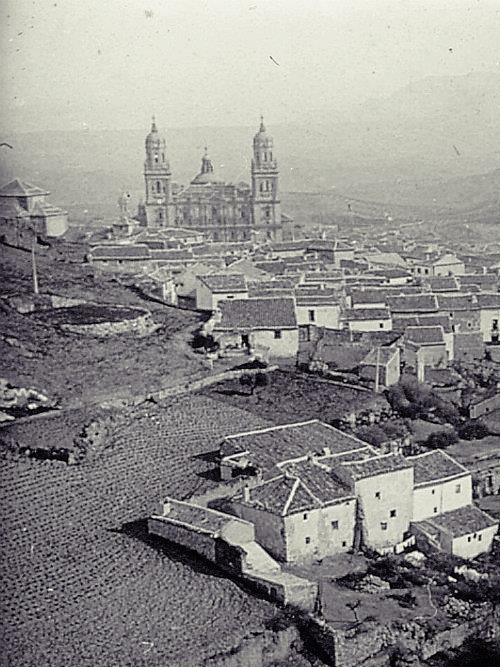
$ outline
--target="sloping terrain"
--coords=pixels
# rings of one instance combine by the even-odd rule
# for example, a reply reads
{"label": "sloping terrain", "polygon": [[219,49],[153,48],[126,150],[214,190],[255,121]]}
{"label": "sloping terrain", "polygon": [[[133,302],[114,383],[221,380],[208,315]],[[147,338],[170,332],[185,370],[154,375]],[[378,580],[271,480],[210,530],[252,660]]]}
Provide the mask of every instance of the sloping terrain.
{"label": "sloping terrain", "polygon": [[0,462],[2,539],[0,545],[3,584],[0,591],[3,628],[1,665],[21,667],[43,667],[139,665],[182,667],[199,665],[211,655],[230,650],[245,634],[261,630],[266,619],[275,615],[273,606],[242,591],[236,584],[212,571],[200,561],[159,542],[145,541],[140,521],[155,510],[161,494],[185,497],[209,484],[213,464],[205,454],[214,450],[221,438],[237,429],[251,429],[268,425],[261,418],[200,396],[176,400],[163,409],[154,405],[118,419],[108,447],[99,463],[76,466],[28,460]]}

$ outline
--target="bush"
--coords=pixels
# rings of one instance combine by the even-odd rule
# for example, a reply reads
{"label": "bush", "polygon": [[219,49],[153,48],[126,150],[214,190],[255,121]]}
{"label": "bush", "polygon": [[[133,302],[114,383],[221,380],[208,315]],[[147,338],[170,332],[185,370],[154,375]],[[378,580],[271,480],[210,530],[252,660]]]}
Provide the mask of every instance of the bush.
{"label": "bush", "polygon": [[458,432],[461,439],[468,440],[481,439],[485,437],[491,433],[488,428],[482,421],[468,421],[460,427]]}
{"label": "bush", "polygon": [[444,431],[438,431],[430,434],[424,444],[427,447],[431,449],[443,449],[457,443],[459,439],[455,431],[442,430]]}

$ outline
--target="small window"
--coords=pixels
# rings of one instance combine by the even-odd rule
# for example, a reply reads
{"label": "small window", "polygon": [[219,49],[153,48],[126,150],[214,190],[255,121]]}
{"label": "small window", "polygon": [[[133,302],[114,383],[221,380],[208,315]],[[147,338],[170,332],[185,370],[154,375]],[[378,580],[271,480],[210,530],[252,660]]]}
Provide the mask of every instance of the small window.
{"label": "small window", "polygon": [[477,541],[482,541],[482,534],[479,534],[477,539],[479,540]]}
{"label": "small window", "polygon": [[475,540],[477,537],[477,533],[474,533],[473,536]]}
{"label": "small window", "polygon": [[387,530],[388,526],[387,522],[381,522],[380,527],[381,525],[381,530],[383,531]]}
{"label": "small window", "polygon": [[435,489],[432,489],[431,494],[434,495],[435,495]]}
{"label": "small window", "polygon": [[396,509],[392,509],[391,511],[390,509],[390,517],[393,518],[397,516],[397,511]]}
{"label": "small window", "polygon": [[455,489],[455,493],[461,493],[461,484],[456,484]]}
{"label": "small window", "polygon": [[305,543],[308,544],[310,544],[310,537],[306,537],[305,539]]}
{"label": "small window", "polygon": [[274,333],[274,339],[281,339],[282,337],[282,331],[280,330],[275,330]]}
{"label": "small window", "polygon": [[309,310],[308,313],[309,320],[310,322],[314,322],[315,320],[315,311],[313,310]]}
{"label": "small window", "polygon": [[342,541],[342,547],[346,547],[347,546],[347,542],[346,541]]}
{"label": "small window", "polygon": [[381,497],[381,493],[382,492],[379,491],[375,492],[375,497],[376,499],[380,499]]}
{"label": "small window", "polygon": [[308,514],[306,513],[303,514],[303,519],[306,520],[307,520],[308,516]]}
{"label": "small window", "polygon": [[335,520],[331,522],[331,525],[332,529],[337,530],[339,526],[339,524],[338,520]]}
{"label": "small window", "polygon": [[384,328],[384,323],[382,322],[379,323],[379,328]]}
{"label": "small window", "polygon": [[434,507],[433,510],[434,514],[437,514],[438,510],[438,507]]}
{"label": "small window", "polygon": [[470,544],[471,540],[471,536],[469,535],[467,539],[467,540]]}

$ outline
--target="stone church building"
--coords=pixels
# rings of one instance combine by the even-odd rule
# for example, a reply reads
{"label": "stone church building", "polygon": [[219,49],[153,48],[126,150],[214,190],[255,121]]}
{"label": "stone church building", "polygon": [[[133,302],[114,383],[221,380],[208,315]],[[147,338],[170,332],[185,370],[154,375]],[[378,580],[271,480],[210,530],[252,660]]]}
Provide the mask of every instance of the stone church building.
{"label": "stone church building", "polygon": [[278,164],[274,153],[273,138],[267,134],[262,117],[259,130],[253,138],[253,156],[251,164],[251,187],[245,183],[226,183],[218,180],[206,149],[201,161],[201,169],[188,186],[181,187],[171,182],[172,175],[166,149],[166,139],[159,133],[154,117],[151,129],[145,140],[146,156],[144,167],[145,189],[145,201],[139,205],[137,219],[146,227],[173,227],[192,228],[205,233],[212,241],[227,242],[258,240],[280,241],[291,235],[292,219],[281,212]]}

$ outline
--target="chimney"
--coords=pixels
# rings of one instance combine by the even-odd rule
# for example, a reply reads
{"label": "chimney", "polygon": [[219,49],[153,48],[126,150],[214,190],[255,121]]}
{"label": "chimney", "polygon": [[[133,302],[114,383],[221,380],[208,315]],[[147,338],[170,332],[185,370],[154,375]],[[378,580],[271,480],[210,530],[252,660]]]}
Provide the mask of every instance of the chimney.
{"label": "chimney", "polygon": [[170,514],[172,507],[170,501],[166,500],[167,501],[163,501],[162,508],[162,516],[166,516],[169,514]]}
{"label": "chimney", "polygon": [[243,498],[244,502],[249,502],[250,500],[250,487],[247,485],[246,484],[243,488]]}

